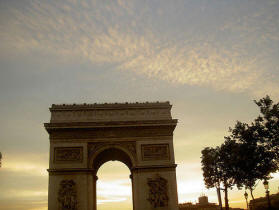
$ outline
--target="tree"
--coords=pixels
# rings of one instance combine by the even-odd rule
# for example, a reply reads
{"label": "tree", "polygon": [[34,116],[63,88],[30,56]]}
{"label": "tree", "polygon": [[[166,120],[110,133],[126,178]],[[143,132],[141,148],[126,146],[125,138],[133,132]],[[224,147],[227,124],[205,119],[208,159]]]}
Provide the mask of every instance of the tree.
{"label": "tree", "polygon": [[254,101],[258,106],[260,109],[260,115],[255,121],[255,125],[257,125],[259,137],[259,143],[260,143],[265,146],[268,150],[274,154],[274,159],[273,159],[277,164],[277,171],[279,168],[279,115],[279,103],[275,104],[273,102],[268,95],[267,96],[263,98],[258,101]]}
{"label": "tree", "polygon": [[272,105],[273,103],[269,96],[254,102],[259,106],[262,114],[249,125],[238,121],[233,128],[230,128],[231,135],[225,138],[232,139],[238,143],[239,143],[239,153],[236,157],[236,163],[235,182],[239,188],[244,187],[249,190],[252,198],[254,200],[253,192],[257,180],[266,180],[270,178],[270,173],[275,172],[278,168],[278,160],[279,154],[278,150],[279,146],[278,140],[279,130],[279,104]]}
{"label": "tree", "polygon": [[218,161],[220,160],[219,155],[219,148],[206,147],[201,151],[202,155],[202,159],[201,161],[203,174],[205,185],[207,188],[211,188],[215,187],[216,188],[219,204],[221,210],[222,208],[222,204],[220,188],[221,188],[221,177],[222,173],[219,167]]}
{"label": "tree", "polygon": [[[222,206],[221,199],[220,190],[224,191],[224,195],[225,205],[226,210],[230,209],[229,208],[228,195],[228,191],[235,183],[234,177],[233,175],[235,171],[235,164],[236,166],[235,160],[238,153],[238,145],[234,140],[227,139],[220,147],[212,148],[207,147],[202,150],[202,162],[201,160],[202,166],[203,174],[206,187],[209,188],[216,187],[220,207]],[[222,190],[221,186],[223,187]]]}
{"label": "tree", "polygon": [[258,101],[253,101],[260,107],[260,115],[250,124],[244,123],[237,121],[233,128],[229,129],[231,135],[225,137],[225,141],[220,147],[212,148],[208,147],[202,150],[202,167],[205,184],[207,188],[216,187],[218,195],[219,203],[222,207],[220,196],[220,191],[222,185],[224,188],[226,209],[229,209],[228,198],[228,191],[233,185],[237,185],[238,189],[244,187],[250,191],[252,199],[254,199],[253,193],[257,180],[266,180],[271,178],[269,174],[279,170],[279,103],[274,104],[270,97],[266,96]]}
{"label": "tree", "polygon": [[238,144],[233,140],[227,138],[224,143],[220,146],[219,153],[219,167],[222,173],[221,174],[221,179],[224,187],[223,192],[224,190],[224,194],[225,206],[226,210],[229,210],[228,190],[232,188],[235,183],[235,176],[237,168],[237,159],[239,152],[239,144]]}
{"label": "tree", "polygon": [[255,188],[257,180],[262,176],[259,173],[258,163],[262,160],[260,160],[261,156],[257,153],[260,153],[255,145],[250,144],[246,143],[239,143],[239,149],[238,156],[236,159],[236,171],[234,175],[235,181],[236,186],[237,185],[238,189],[240,189],[244,187],[249,190],[252,198],[254,201],[253,191]]}
{"label": "tree", "polygon": [[[233,155],[233,161],[230,162],[231,166],[228,168],[232,168],[231,174],[234,180],[234,185],[235,183],[240,190],[243,186],[244,187],[249,190],[252,198],[254,201],[253,191],[255,187],[257,180],[269,179],[269,174],[275,171],[276,166],[272,160],[273,156],[271,152],[266,151],[266,149],[263,145],[259,145],[249,141],[247,142],[242,142],[237,140],[235,136],[233,141],[235,141],[237,145],[237,149],[232,151]],[[226,137],[226,138],[230,139],[234,136]],[[246,139],[250,135],[246,135]]]}

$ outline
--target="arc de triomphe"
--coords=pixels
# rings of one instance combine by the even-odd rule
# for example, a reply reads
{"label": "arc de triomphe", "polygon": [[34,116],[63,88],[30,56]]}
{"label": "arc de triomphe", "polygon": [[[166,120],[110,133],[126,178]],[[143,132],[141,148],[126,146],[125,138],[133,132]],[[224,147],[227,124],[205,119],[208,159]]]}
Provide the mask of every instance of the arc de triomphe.
{"label": "arc de triomphe", "polygon": [[169,102],[158,102],[154,103],[137,103],[93,104],[52,105],[50,109],[51,116],[50,122],[44,124],[49,134],[50,144],[49,177],[48,210],[96,210],[96,183],[97,179],[96,174],[101,165],[110,160],[117,160],[122,162],[127,165],[131,172],[133,207],[134,210],[178,210],[178,205],[176,175],[176,166],[174,157],[173,142],[173,132],[177,124],[177,120],[171,118],[171,106]]}

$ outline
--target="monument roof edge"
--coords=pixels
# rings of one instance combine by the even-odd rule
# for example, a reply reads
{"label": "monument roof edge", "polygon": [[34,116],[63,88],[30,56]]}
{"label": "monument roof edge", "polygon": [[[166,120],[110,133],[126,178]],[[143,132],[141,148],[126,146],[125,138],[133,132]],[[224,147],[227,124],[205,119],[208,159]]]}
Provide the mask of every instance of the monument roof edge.
{"label": "monument roof edge", "polygon": [[66,110],[93,109],[121,109],[140,108],[171,108],[172,106],[169,101],[162,102],[156,101],[158,102],[139,102],[127,103],[129,102],[121,103],[94,103],[86,104],[88,103],[78,104],[74,104],[76,103],[70,104],[52,104],[51,108],[50,106],[50,111]]}
{"label": "monument roof edge", "polygon": [[44,126],[46,130],[57,129],[65,129],[80,128],[84,129],[108,127],[135,127],[154,126],[176,126],[179,120],[175,119],[170,119],[172,120],[164,120],[144,121],[133,121],[123,122],[119,121],[113,122],[76,122],[66,123],[68,122],[60,123],[44,123]]}
{"label": "monument roof edge", "polygon": [[138,124],[150,125],[169,124],[177,124],[179,120],[175,119],[165,119],[163,120],[145,120],[127,121],[102,121],[80,122],[50,122],[44,123],[44,126],[49,126],[53,125],[57,126],[64,125],[74,125],[89,126],[89,127],[93,125],[102,126],[107,125],[111,126],[110,125],[116,126],[114,125],[129,125],[138,126]]}

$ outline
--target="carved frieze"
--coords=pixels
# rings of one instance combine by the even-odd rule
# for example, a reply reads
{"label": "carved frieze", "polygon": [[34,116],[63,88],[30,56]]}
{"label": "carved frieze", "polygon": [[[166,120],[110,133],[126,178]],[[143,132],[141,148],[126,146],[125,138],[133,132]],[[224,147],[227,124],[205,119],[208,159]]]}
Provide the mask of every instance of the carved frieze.
{"label": "carved frieze", "polygon": [[164,178],[157,174],[155,178],[148,178],[147,180],[147,184],[149,188],[149,194],[147,199],[154,208],[168,206],[168,199],[169,201],[168,192],[168,181]]}
{"label": "carved frieze", "polygon": [[55,147],[54,150],[54,161],[55,163],[64,162],[82,162],[83,160],[83,147]]}
{"label": "carved frieze", "polygon": [[141,145],[141,148],[142,160],[146,161],[151,160],[169,160],[170,156],[169,151],[169,144],[147,144],[145,145]]}
{"label": "carved frieze", "polygon": [[147,103],[139,104],[141,103],[129,104],[103,104],[95,105],[97,104],[77,105],[53,105],[50,110],[52,111],[51,118],[51,122],[68,122],[66,121],[75,122],[91,122],[114,121],[124,121],[147,120],[154,119],[158,120],[171,119],[171,112],[170,114],[171,105],[167,102],[165,103]]}
{"label": "carved frieze", "polygon": [[60,183],[59,191],[58,194],[59,210],[77,210],[77,194],[76,185],[74,181],[72,180],[62,180]]}

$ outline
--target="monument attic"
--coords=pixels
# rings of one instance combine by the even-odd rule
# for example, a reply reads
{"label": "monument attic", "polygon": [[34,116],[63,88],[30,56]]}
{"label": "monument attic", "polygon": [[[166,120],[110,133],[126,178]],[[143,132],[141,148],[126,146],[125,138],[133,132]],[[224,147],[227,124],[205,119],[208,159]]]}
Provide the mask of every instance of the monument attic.
{"label": "monument attic", "polygon": [[173,142],[173,132],[177,124],[177,120],[171,117],[171,106],[169,102],[162,102],[150,103],[145,103],[86,104],[58,105],[52,105],[50,109],[51,115],[50,122],[43,124],[49,134],[50,144],[49,176],[48,205],[48,210],[96,210],[96,194],[97,170],[106,162],[112,160],[117,160],[122,162],[127,165],[131,173],[133,208],[135,210],[178,210],[178,205],[176,175],[176,166],[174,157]]}

